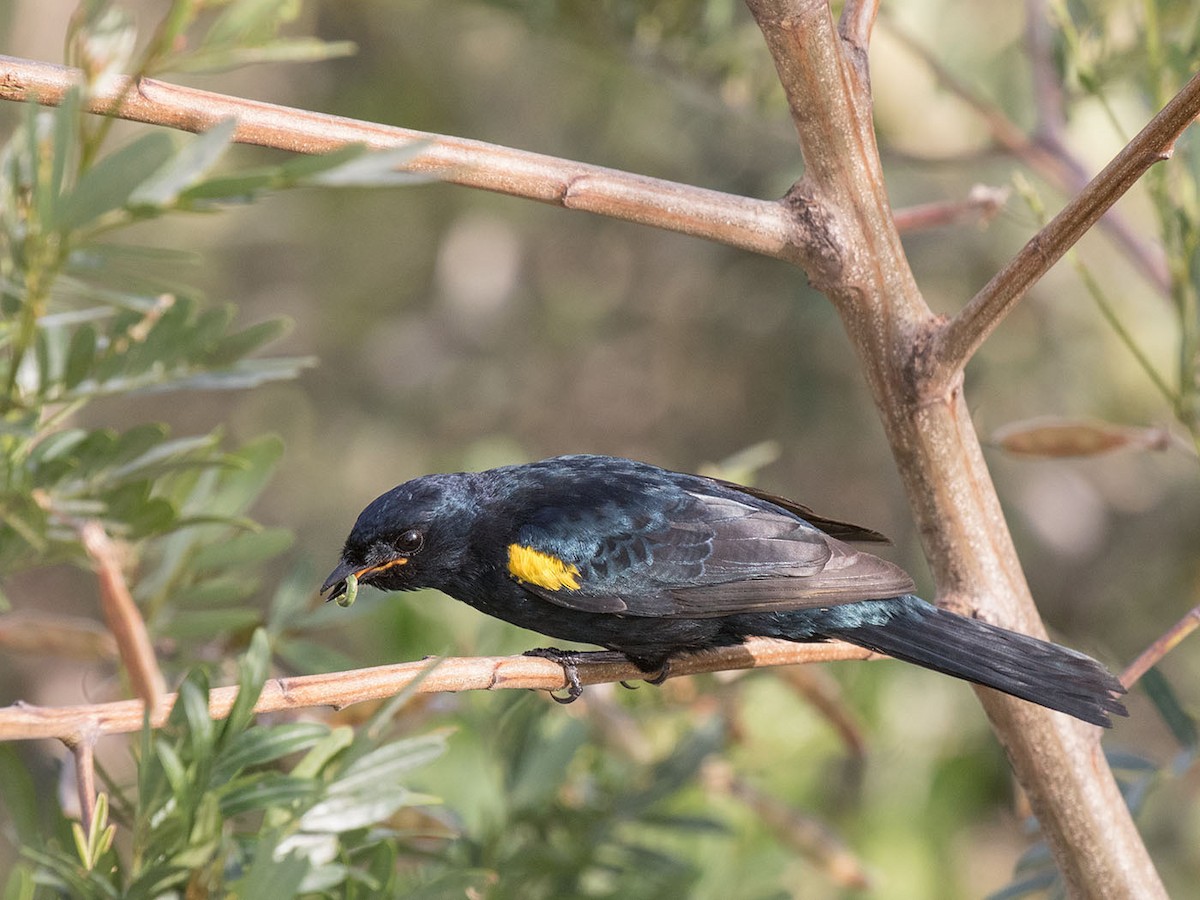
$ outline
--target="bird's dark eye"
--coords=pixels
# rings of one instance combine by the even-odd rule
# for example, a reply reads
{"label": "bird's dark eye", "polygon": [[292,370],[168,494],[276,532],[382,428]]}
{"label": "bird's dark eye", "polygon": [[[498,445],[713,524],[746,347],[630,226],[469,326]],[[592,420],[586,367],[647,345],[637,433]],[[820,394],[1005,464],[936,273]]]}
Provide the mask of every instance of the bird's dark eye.
{"label": "bird's dark eye", "polygon": [[415,553],[423,547],[424,538],[423,534],[419,530],[413,529],[409,529],[401,534],[394,542],[395,548],[402,553],[409,554]]}

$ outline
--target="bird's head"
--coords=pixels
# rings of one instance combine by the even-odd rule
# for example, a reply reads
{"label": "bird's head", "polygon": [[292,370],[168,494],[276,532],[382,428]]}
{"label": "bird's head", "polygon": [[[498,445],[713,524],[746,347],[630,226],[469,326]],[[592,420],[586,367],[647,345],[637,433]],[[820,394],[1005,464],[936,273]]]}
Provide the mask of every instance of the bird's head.
{"label": "bird's head", "polygon": [[424,588],[444,588],[453,578],[467,558],[475,504],[470,492],[470,475],[427,475],[405,483],[376,498],[362,511],[344,545],[339,563],[323,584],[321,593],[329,592],[326,600],[335,600],[347,591],[346,579],[353,574],[360,583],[391,591]]}

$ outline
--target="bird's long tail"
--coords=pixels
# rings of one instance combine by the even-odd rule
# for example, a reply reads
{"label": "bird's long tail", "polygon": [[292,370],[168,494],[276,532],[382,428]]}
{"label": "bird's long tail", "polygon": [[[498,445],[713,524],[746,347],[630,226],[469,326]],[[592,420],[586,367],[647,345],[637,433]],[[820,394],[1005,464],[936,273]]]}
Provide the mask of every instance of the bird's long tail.
{"label": "bird's long tail", "polygon": [[902,604],[902,609],[882,622],[865,621],[821,629],[825,635],[952,676],[983,685],[1097,725],[1111,727],[1110,714],[1129,715],[1118,697],[1126,691],[1119,680],[1099,662],[1077,651],[944,610],[911,596],[883,602]]}

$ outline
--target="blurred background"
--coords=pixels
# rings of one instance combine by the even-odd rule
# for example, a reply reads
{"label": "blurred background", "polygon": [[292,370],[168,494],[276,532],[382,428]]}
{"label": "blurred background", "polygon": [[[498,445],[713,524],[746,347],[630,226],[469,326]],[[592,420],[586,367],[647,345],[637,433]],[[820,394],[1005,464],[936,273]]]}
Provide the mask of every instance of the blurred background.
{"label": "blurred background", "polygon": [[[168,421],[177,434],[223,425],[235,443],[269,432],[282,436],[286,452],[254,517],[295,531],[295,548],[265,577],[262,590],[299,569],[319,585],[362,505],[397,483],[426,472],[481,468],[569,452],[615,453],[686,471],[721,471],[890,535],[890,557],[913,573],[925,597],[934,591],[884,437],[854,356],[831,305],[787,265],[677,235],[452,186],[433,184],[390,190],[295,191],[214,216],[177,217],[141,240],[198,252],[194,278],[215,302],[235,302],[245,323],[285,314],[295,325],[279,349],[320,360],[298,380],[244,393],[92,407],[91,422]],[[178,81],[251,98],[506,145],[755,197],[779,197],[803,173],[794,135],[761,38],[738,2],[507,2],[342,0],[308,3],[295,31],[358,44],[355,56],[313,65],[260,67]],[[976,897],[1006,885],[1028,841],[1006,764],[968,687],[897,663],[828,666],[866,751],[861,760],[789,679],[773,673],[674,682],[633,692],[594,689],[595,701],[551,712],[547,730],[578,720],[634,739],[651,758],[720,706],[734,680],[737,700],[716,763],[678,801],[681,810],[715,815],[725,827],[671,844],[701,872],[689,895],[832,897],[845,893],[829,862],[812,862],[756,802],[728,787],[727,774],[841,837],[868,872],[880,897]],[[1087,459],[1029,459],[988,448],[989,462],[1032,588],[1053,636],[1120,669],[1199,600],[1200,469],[1187,452],[1127,450]],[[1052,214],[1063,202],[1056,185],[994,146],[986,121],[935,77],[911,41],[1023,128],[1035,121],[1021,4],[917,2],[888,6],[871,49],[878,129],[893,206],[964,199],[974,184],[1008,187],[1019,173]],[[967,372],[967,397],[985,443],[999,428],[1037,416],[1083,417],[1134,426],[1168,424],[1173,414],[1103,319],[1071,264],[1059,264],[993,336]],[[542,641],[437,595],[364,595],[351,611],[331,610],[313,666],[516,652]],[[432,698],[422,714],[458,728],[449,755],[421,776],[465,830],[487,830],[504,805],[491,730],[546,698],[484,694]],[[931,306],[947,315],[960,308],[1039,225],[1019,190],[996,217],[905,235],[912,266]],[[1173,306],[1105,235],[1092,233],[1078,252],[1158,368],[1173,372],[1179,332]],[[1150,798],[1141,823],[1167,882],[1185,894],[1200,862],[1195,772]],[[1091,172],[1099,168],[1151,112],[1134,82],[1116,81],[1106,104],[1073,98],[1064,140]],[[80,703],[104,694],[111,671],[0,657],[0,702]],[[10,0],[0,17],[0,51],[59,62],[70,0]],[[64,567],[6,585],[12,604],[96,615],[91,576]],[[1106,741],[1163,765],[1177,749],[1142,696]],[[1200,656],[1186,643],[1163,666],[1187,706],[1194,709]],[[1117,205],[1134,232],[1154,243],[1158,225],[1144,190]],[[1114,27],[1108,36],[1133,66],[1139,48]],[[245,165],[279,156],[239,147],[232,161]]]}

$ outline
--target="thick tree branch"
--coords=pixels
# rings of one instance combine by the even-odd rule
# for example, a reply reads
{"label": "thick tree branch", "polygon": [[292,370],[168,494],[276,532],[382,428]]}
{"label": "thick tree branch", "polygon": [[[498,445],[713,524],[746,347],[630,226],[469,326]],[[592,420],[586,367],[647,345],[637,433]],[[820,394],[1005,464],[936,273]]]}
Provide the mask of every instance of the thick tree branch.
{"label": "thick tree branch", "polygon": [[[867,78],[854,77],[855,65],[833,29],[828,5],[817,0],[747,0],[771,51],[797,127],[807,172],[796,193],[821,199],[837,245],[830,251],[843,265],[818,284],[835,303],[863,365],[913,511],[944,604],[975,611],[984,618],[1040,636],[1045,632],[1025,581],[961,391],[961,370],[944,379],[939,392],[928,390],[920,364],[923,336],[940,334],[940,326],[915,285],[890,212],[874,137]],[[1100,749],[1095,729],[982,689],[979,697],[1025,791],[1070,892],[1091,898],[1160,898],[1166,894]]]}
{"label": "thick tree branch", "polygon": [[[808,267],[813,245],[824,237],[805,233],[805,227],[780,202],[754,199],[467,139],[366,122],[270,104],[144,79],[132,90],[127,80],[118,79],[90,104],[91,111],[192,132],[204,131],[225,118],[237,118],[236,142],[303,153],[325,153],[349,143],[362,143],[376,149],[393,148],[420,141],[427,147],[402,168],[452,183],[581,210],[711,240]],[[32,98],[45,105],[57,105],[81,74],[70,68],[0,55],[0,99],[20,101]]]}
{"label": "thick tree branch", "polygon": [[[535,656],[444,658],[430,671],[429,660],[325,674],[271,679],[265,685],[255,711],[261,713],[317,707],[344,708],[353,704],[392,696],[419,680],[416,692],[425,693],[507,689],[563,690],[567,685],[561,665]],[[49,708],[20,703],[0,709],[0,741],[57,738],[75,746],[96,740],[98,736],[135,732],[142,727],[144,703],[134,700],[71,707]],[[842,660],[880,659],[885,657],[846,643],[800,644],[757,638],[743,644],[680,657],[671,663],[669,678],[726,670]],[[579,665],[580,682],[586,685],[641,680],[646,675],[631,664],[606,663]],[[214,688],[210,694],[210,711],[215,719],[229,714],[238,690],[236,686]],[[164,724],[176,696],[164,695],[150,716],[153,728]]]}
{"label": "thick tree branch", "polygon": [[1041,278],[1154,163],[1170,158],[1175,141],[1200,113],[1200,76],[1199,72],[1088,185],[1059,212],[933,339],[928,397],[944,394],[976,350],[1034,283]]}

